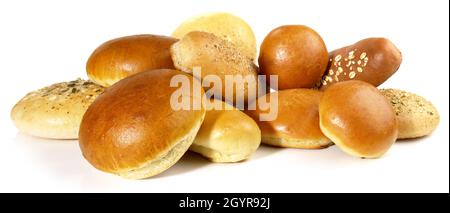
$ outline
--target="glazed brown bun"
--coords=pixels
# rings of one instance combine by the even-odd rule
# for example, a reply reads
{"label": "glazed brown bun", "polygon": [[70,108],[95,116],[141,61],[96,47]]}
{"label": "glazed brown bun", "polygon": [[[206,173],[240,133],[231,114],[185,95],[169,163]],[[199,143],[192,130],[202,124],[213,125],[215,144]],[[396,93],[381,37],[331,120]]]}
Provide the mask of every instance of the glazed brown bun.
{"label": "glazed brown bun", "polygon": [[274,109],[272,107],[277,108],[271,105],[267,110],[260,110],[258,103],[256,109],[257,110],[247,110],[246,113],[252,117],[256,121],[262,132],[262,142],[274,146],[293,148],[312,149],[316,149],[325,148],[332,145],[331,141],[321,132],[319,124],[319,103],[322,92],[310,89],[292,89],[288,90],[284,90],[268,94],[259,98],[269,101],[276,101],[274,94],[278,94],[278,114],[275,120],[269,121],[260,121],[260,115]]}
{"label": "glazed brown bun", "polygon": [[[256,150],[259,146],[261,141],[261,132],[254,120],[244,113],[222,101],[213,99],[209,102],[212,109],[208,109],[203,123],[194,141],[190,148],[190,150],[200,154],[214,162],[238,162],[249,158]],[[214,106],[220,107],[214,110]]]}
{"label": "glazed brown bun", "polygon": [[[230,103],[235,103],[236,99],[246,101],[256,99],[256,94],[247,92],[253,88],[257,91],[258,81],[258,71],[256,66],[251,59],[247,57],[233,44],[213,34],[205,32],[193,31],[184,36],[181,40],[172,45],[171,50],[171,54],[176,68],[185,72],[192,74],[196,67],[201,68],[201,76],[204,87],[206,91],[210,90],[222,95],[222,100],[226,100]],[[226,86],[226,76],[237,77],[249,77],[249,81],[239,84],[231,83]],[[222,83],[222,87],[218,86],[210,86],[214,85],[212,80],[204,77],[209,75],[213,75],[219,78]],[[232,92],[233,97],[226,97],[226,88],[234,88]],[[237,92],[242,92],[241,94]],[[216,99],[221,99],[216,97]]]}
{"label": "glazed brown bun", "polygon": [[397,48],[390,40],[383,38],[369,38],[360,41],[352,45],[335,50],[330,53],[329,65],[326,73],[321,80],[322,89],[325,89],[329,86],[335,83],[348,80],[359,80],[367,82],[377,87],[384,82],[398,70],[402,61],[402,57],[401,53]]}
{"label": "glazed brown bun", "polygon": [[18,129],[22,132],[30,135],[44,138],[59,139],[77,139],[79,128],[83,115],[89,106],[96,98],[100,94],[104,91],[104,87],[87,80],[78,79],[73,81],[57,83],[29,93],[18,102],[13,108],[11,112],[11,118]]}
{"label": "glazed brown bun", "polygon": [[91,55],[88,60],[86,68],[88,77],[93,81],[103,86],[107,87],[128,76],[147,70],[167,68],[173,68],[173,63],[171,58],[169,49],[171,45],[177,41],[177,39],[165,36],[151,35],[135,35],[133,36],[127,36],[111,40],[99,46]]}
{"label": "glazed brown bun", "polygon": [[388,151],[392,144],[396,141],[398,133],[396,116],[394,111],[388,100],[372,85],[362,81],[353,80],[338,83],[329,87],[325,92],[320,102],[320,126],[323,133],[345,152],[354,156],[366,158],[376,158],[381,156]]}
{"label": "glazed brown bun", "polygon": [[84,157],[95,167],[100,170],[122,176],[126,178],[137,179],[145,178],[159,174],[176,163],[187,150],[192,143],[205,115],[205,110],[201,102],[201,97],[193,96],[188,97],[192,104],[197,103],[201,107],[197,110],[192,108],[175,110],[170,106],[171,95],[180,88],[169,86],[173,76],[184,76],[192,84],[194,80],[191,76],[176,70],[162,69],[142,72],[124,79],[110,87],[94,101],[85,114],[81,124],[79,136],[80,147]]}
{"label": "glazed brown bun", "polygon": [[266,75],[278,75],[278,89],[307,88],[313,88],[323,75],[326,70],[328,61],[328,54],[326,46],[320,35],[312,29],[306,26],[300,25],[289,25],[279,27],[270,32],[266,37],[261,45],[259,59],[259,65],[262,73]]}
{"label": "glazed brown bun", "polygon": [[416,138],[425,136],[431,134],[435,130],[438,125],[440,121],[440,116],[438,111],[434,105],[431,102],[420,96],[406,91],[395,89],[380,89],[381,93],[389,100],[393,107],[397,117],[398,123],[398,129],[399,133],[398,138],[401,139]]}

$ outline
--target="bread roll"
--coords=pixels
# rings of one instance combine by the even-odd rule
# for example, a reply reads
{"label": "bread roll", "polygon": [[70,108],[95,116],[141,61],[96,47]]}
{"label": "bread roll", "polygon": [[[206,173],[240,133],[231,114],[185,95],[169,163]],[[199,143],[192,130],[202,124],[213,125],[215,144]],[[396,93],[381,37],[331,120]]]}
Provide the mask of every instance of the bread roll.
{"label": "bread roll", "polygon": [[[162,69],[142,72],[124,79],[110,87],[94,101],[85,114],[81,124],[79,136],[80,147],[84,157],[95,167],[100,170],[122,176],[126,178],[137,179],[145,178],[159,174],[177,162],[188,149],[192,143],[205,115],[205,110],[201,102],[201,98],[195,95],[181,96],[190,100],[191,105],[196,103],[202,106],[198,110],[194,108],[174,110],[170,101],[172,95],[181,88],[170,87],[171,80],[174,76],[186,78],[192,86],[193,78],[177,70]],[[202,89],[201,95],[205,95]]]}
{"label": "bread roll", "polygon": [[191,18],[185,21],[173,32],[172,36],[180,39],[184,36],[190,32],[195,31],[200,31],[212,33],[215,35],[232,43],[241,50],[241,52],[252,60],[256,58],[256,39],[254,34],[251,28],[245,21],[238,17],[234,15],[228,13],[218,12],[220,13],[212,13],[204,14],[197,16]]}
{"label": "bread roll", "polygon": [[12,120],[18,129],[22,132],[30,135],[44,138],[59,139],[77,139],[80,124],[84,113],[97,96],[104,91],[103,87],[90,81],[78,79],[74,81],[58,83],[29,93],[18,102],[13,108],[11,112],[11,116]]}
{"label": "bread roll", "polygon": [[[239,51],[233,44],[210,33],[194,31],[189,33],[171,47],[171,54],[176,68],[188,73],[192,74],[195,67],[201,68],[201,78],[206,91],[210,90],[222,95],[222,99],[234,104],[239,100],[244,100],[244,102],[255,99],[257,93],[247,93],[253,88],[257,92],[258,73],[256,65],[248,58]],[[242,79],[248,77],[248,80],[240,84],[228,81],[227,85],[226,77],[239,77]],[[214,81],[210,79],[204,78],[209,75],[213,75],[221,81],[222,87],[219,86],[209,87]],[[226,97],[226,88],[231,88],[233,97]],[[241,90],[244,93],[240,94]]]}
{"label": "bread roll", "polygon": [[[270,107],[266,110],[259,109],[259,105],[257,105],[256,110],[247,110],[246,113],[252,117],[256,121],[262,132],[262,142],[274,146],[293,148],[312,149],[318,149],[327,147],[333,144],[331,142],[321,131],[319,125],[319,103],[322,93],[316,90],[306,89],[291,89],[289,90],[284,90],[268,94],[259,98],[269,101],[278,101],[278,105],[269,105]],[[261,113],[265,113],[271,110],[277,110],[278,112],[276,119],[271,121],[261,121],[260,118]],[[277,93],[278,99],[275,99]]]}
{"label": "bread roll", "polygon": [[266,75],[278,75],[278,89],[307,88],[313,88],[320,80],[326,70],[328,59],[328,54],[326,46],[319,34],[309,27],[301,25],[290,25],[279,27],[270,32],[266,37],[261,45],[259,59],[259,65],[262,73]]}
{"label": "bread roll", "polygon": [[375,86],[379,86],[391,76],[399,69],[402,59],[401,53],[393,43],[387,39],[383,38],[369,38],[360,41],[352,45],[338,49],[330,53],[328,69],[321,81],[321,88],[325,89],[334,83],[349,80],[361,80],[369,83]]}
{"label": "bread roll", "polygon": [[331,86],[325,91],[320,103],[320,126],[323,133],[345,152],[354,156],[366,158],[376,158],[381,156],[388,151],[392,144],[396,141],[398,133],[396,116],[394,111],[388,100],[372,85],[362,81],[352,80],[335,84]]}
{"label": "bread roll", "polygon": [[127,36],[111,40],[99,46],[91,55],[88,60],[86,68],[88,77],[93,81],[103,86],[107,87],[128,76],[147,70],[167,68],[173,68],[173,63],[171,58],[169,49],[171,45],[177,41],[177,39],[169,37],[154,35],[135,35],[133,36]]}
{"label": "bread roll", "polygon": [[440,121],[440,117],[438,112],[431,102],[420,96],[412,93],[396,89],[380,89],[381,93],[388,98],[394,109],[398,122],[398,138],[401,139],[416,138],[425,136],[431,134],[438,125]]}
{"label": "bread roll", "polygon": [[[256,150],[259,146],[261,141],[261,132],[253,119],[249,117],[244,113],[231,106],[219,100],[210,100],[221,108],[217,109],[212,108],[207,110],[204,121],[193,143],[189,149],[204,156],[214,162],[238,162],[249,158]],[[226,104],[229,108],[224,108]]]}

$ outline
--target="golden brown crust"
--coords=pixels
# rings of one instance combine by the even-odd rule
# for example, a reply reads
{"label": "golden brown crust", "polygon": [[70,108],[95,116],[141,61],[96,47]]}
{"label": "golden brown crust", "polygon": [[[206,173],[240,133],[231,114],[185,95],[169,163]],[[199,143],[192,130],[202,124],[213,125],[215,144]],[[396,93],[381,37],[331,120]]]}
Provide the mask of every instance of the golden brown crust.
{"label": "golden brown crust", "polygon": [[[192,86],[193,77],[179,71],[163,69],[147,71],[125,78],[107,89],[103,94],[99,96],[87,111],[82,121],[79,136],[81,149],[84,156],[92,165],[100,170],[133,178],[143,178],[158,174],[173,165],[184,153],[192,142],[205,114],[203,105],[200,110],[189,109],[173,110],[170,103],[171,95],[180,88],[170,86],[171,78],[176,75],[187,76]],[[175,153],[167,154],[181,142],[189,144]],[[201,97],[189,96],[191,103],[201,101]],[[135,175],[127,175],[135,171],[142,171]],[[154,167],[157,171],[144,168],[149,166]],[[163,163],[160,165],[152,165],[151,162]],[[170,159],[160,160],[166,156],[170,156]]]}
{"label": "golden brown crust", "polygon": [[262,132],[262,142],[268,144],[275,146],[296,148],[313,149],[323,148],[329,146],[331,142],[321,131],[319,125],[319,103],[322,92],[310,89],[290,89],[268,94],[259,98],[260,99],[264,99],[271,100],[274,94],[278,94],[278,115],[276,119],[272,121],[260,121],[259,117],[260,113],[265,113],[275,109],[260,110],[258,106],[256,110],[247,110],[246,113],[252,117],[256,121]]}
{"label": "golden brown crust", "polygon": [[151,35],[136,35],[132,36],[128,36],[115,39],[106,42],[101,45],[93,52],[89,58],[86,66],[87,74],[91,80],[99,84],[107,87],[126,77],[140,72],[154,69],[173,68],[173,63],[171,58],[169,49],[171,45],[177,41],[177,39],[165,36]]}
{"label": "golden brown crust", "polygon": [[191,150],[200,154],[215,162],[238,162],[249,158],[256,150],[259,146],[261,141],[261,132],[255,121],[244,113],[229,105],[228,108],[224,108],[227,104],[219,100],[210,100],[214,103],[220,104],[221,109],[208,109],[203,123],[190,149]]}
{"label": "golden brown crust", "polygon": [[338,83],[329,87],[325,92],[320,102],[320,125],[323,133],[344,151],[352,155],[360,157],[374,158],[379,157],[385,153],[397,139],[398,130],[397,129],[397,122],[393,108],[387,99],[372,85],[361,81],[352,80]]}
{"label": "golden brown crust", "polygon": [[424,98],[415,94],[401,90],[395,89],[380,89],[381,93],[389,100],[393,107],[397,117],[399,133],[398,138],[401,139],[413,138],[422,137],[431,134],[438,125],[440,121],[440,117],[438,112],[431,102],[428,101]]}
{"label": "golden brown crust", "polygon": [[185,35],[193,31],[199,31],[212,33],[215,35],[232,43],[237,47],[248,57],[252,60],[256,58],[256,39],[254,34],[251,28],[245,21],[238,17],[228,13],[218,12],[220,13],[212,13],[204,14],[197,16],[191,18],[185,21],[174,31],[172,35],[177,38],[181,39]]}
{"label": "golden brown crust", "polygon": [[[248,58],[241,53],[233,44],[210,33],[194,31],[189,33],[171,47],[171,52],[175,67],[185,72],[192,74],[194,67],[201,67],[202,78],[204,85],[210,85],[211,81],[210,81],[204,77],[208,75],[214,75],[220,78],[222,82],[222,88],[218,87],[211,88],[217,92],[221,91],[222,97],[225,100],[225,88],[231,88],[242,87],[244,92],[243,96],[239,95],[236,89],[233,90],[233,99],[239,98],[245,100],[254,100],[256,94],[252,94],[249,97],[247,91],[251,88],[257,88],[257,84],[258,80],[257,76],[258,72],[256,65]],[[238,77],[250,77],[249,83],[239,84],[234,84],[226,85],[226,75],[232,75]],[[228,97],[227,101],[231,103],[236,103]],[[205,90],[209,90],[209,87],[205,86]]]}
{"label": "golden brown crust", "polygon": [[11,117],[17,128],[23,132],[31,135],[45,138],[62,139],[77,139],[79,127],[82,117],[90,104],[94,101],[96,97],[104,91],[103,87],[90,81],[78,79],[74,81],[58,83],[29,93],[18,102],[13,108],[11,112]]}
{"label": "golden brown crust", "polygon": [[330,54],[329,64],[327,70],[320,83],[322,89],[326,89],[329,86],[335,83],[348,80],[361,80],[369,83],[375,86],[379,86],[391,76],[399,69],[402,59],[401,53],[393,43],[387,39],[383,38],[369,38],[360,41],[352,45],[335,50]]}
{"label": "golden brown crust", "polygon": [[313,88],[320,79],[326,70],[328,59],[328,52],[325,44],[319,34],[309,27],[301,25],[289,25],[276,28],[268,34],[261,45],[259,59],[259,63],[261,72],[269,77],[269,75],[278,75],[278,89],[307,88]]}

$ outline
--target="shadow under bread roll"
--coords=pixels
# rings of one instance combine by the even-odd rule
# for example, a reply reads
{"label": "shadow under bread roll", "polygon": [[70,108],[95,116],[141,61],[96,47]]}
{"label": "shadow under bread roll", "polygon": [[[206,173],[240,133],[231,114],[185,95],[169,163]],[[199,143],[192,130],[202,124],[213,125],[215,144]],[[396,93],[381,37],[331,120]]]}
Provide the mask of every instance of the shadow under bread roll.
{"label": "shadow under bread roll", "polygon": [[170,53],[170,46],[178,40],[170,37],[155,35],[145,34],[143,35],[137,35],[121,37],[108,41],[97,47],[88,59],[86,67],[88,77],[93,81],[103,86],[107,87],[128,76],[144,71],[155,69],[161,69],[165,68],[170,69],[174,68]]}
{"label": "shadow under bread roll", "polygon": [[[322,132],[319,125],[319,102],[323,92],[310,89],[290,89],[288,90],[282,90],[267,94],[256,101],[278,102],[274,105],[270,103],[268,110],[261,110],[258,102],[255,110],[246,110],[245,112],[255,120],[260,128],[262,133],[262,142],[269,145],[290,148],[315,149],[325,148],[333,144]],[[261,115],[270,111],[276,111],[277,115],[274,120],[266,121],[261,121]]]}
{"label": "shadow under bread roll", "polygon": [[[244,113],[238,110],[232,106],[222,101],[213,99],[206,102],[211,108],[207,110],[204,121],[190,149],[192,151],[200,154],[214,162],[238,162],[249,158],[256,151],[260,144],[261,140],[261,132],[255,121]],[[217,110],[213,108],[217,106]]]}
{"label": "shadow under bread roll", "polygon": [[91,103],[104,91],[104,87],[87,80],[78,79],[73,81],[57,83],[29,93],[17,103],[16,103],[11,112],[11,118],[17,128],[22,132],[30,135],[44,138],[59,139],[77,139],[80,125],[83,115]]}
{"label": "shadow under bread roll", "polygon": [[[184,79],[192,85],[195,80],[192,76],[176,70],[162,69],[142,72],[124,79],[110,87],[94,101],[85,114],[80,127],[79,142],[83,156],[95,167],[100,170],[133,179],[141,179],[156,175],[168,169],[180,159],[192,143],[205,115],[205,109],[202,103],[204,92],[200,86],[200,94],[191,94],[191,91],[184,91],[185,87],[171,87],[171,81],[175,78]],[[180,99],[189,101],[186,108],[175,109],[171,100],[173,95],[182,89]]]}

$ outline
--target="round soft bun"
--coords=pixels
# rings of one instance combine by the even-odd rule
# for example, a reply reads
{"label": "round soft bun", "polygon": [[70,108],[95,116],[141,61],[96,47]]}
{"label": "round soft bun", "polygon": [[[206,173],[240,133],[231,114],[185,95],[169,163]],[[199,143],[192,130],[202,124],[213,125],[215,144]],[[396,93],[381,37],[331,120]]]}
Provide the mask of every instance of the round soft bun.
{"label": "round soft bun", "polygon": [[189,149],[204,156],[214,162],[238,162],[249,158],[256,150],[259,146],[261,141],[261,132],[258,126],[252,118],[228,104],[219,100],[212,99],[208,103],[211,108],[208,108],[204,121],[193,143]]}
{"label": "round soft bun", "polygon": [[172,36],[181,39],[185,35],[193,31],[200,31],[212,33],[230,42],[235,44],[244,54],[252,60],[256,58],[256,39],[254,34],[251,28],[245,21],[238,17],[234,15],[228,13],[220,12],[214,13],[208,13],[193,17],[185,21],[173,32]]}
{"label": "round soft bun", "polygon": [[103,87],[90,81],[78,79],[74,81],[58,83],[29,93],[18,102],[13,108],[11,112],[11,116],[12,120],[18,129],[22,132],[30,135],[44,138],[59,139],[77,139],[79,128],[83,115],[89,106],[95,99],[98,95],[104,91]]}
{"label": "round soft bun", "polygon": [[388,100],[383,96],[379,90],[370,84],[362,81],[354,80],[340,82],[332,85],[325,91],[320,103],[319,111],[320,115],[320,126],[323,133],[345,152],[351,155],[364,158],[376,158],[381,156],[388,151],[392,144],[396,141],[398,133],[397,122],[394,110]]}
{"label": "round soft bun", "polygon": [[[171,53],[175,68],[188,73],[195,74],[196,68],[201,68],[201,76],[195,76],[202,79],[202,82],[206,91],[221,95],[222,99],[234,104],[235,100],[252,101],[256,98],[256,93],[250,93],[251,90],[257,91],[258,85],[258,70],[255,64],[248,58],[243,55],[235,45],[211,33],[196,31],[189,33],[171,47]],[[242,77],[245,81],[240,82],[226,81],[227,77]],[[226,93],[231,87],[233,94],[230,93],[228,97]],[[216,85],[214,80],[220,80],[221,85]],[[216,95],[215,98],[220,99]]]}
{"label": "round soft bun", "polygon": [[182,99],[187,99],[200,108],[189,108],[174,110],[171,103],[171,96],[184,87],[178,88],[169,86],[173,77],[188,79],[191,86],[194,80],[191,76],[176,70],[163,69],[142,72],[124,79],[110,87],[94,101],[85,114],[81,124],[79,137],[80,147],[85,158],[95,167],[103,171],[116,174],[126,178],[137,179],[146,178],[160,173],[167,169],[177,162],[188,149],[192,143],[205,115],[205,110],[200,101],[204,94],[203,89],[200,96],[195,94],[187,97],[183,94]]}
{"label": "round soft bun", "polygon": [[[330,140],[321,132],[319,124],[319,103],[322,92],[310,89],[289,89],[270,93],[259,98],[257,102],[262,101],[273,102],[266,111],[259,109],[260,103],[256,104],[256,110],[247,110],[246,113],[252,117],[256,121],[262,132],[262,142],[266,144],[274,146],[291,148],[314,149],[326,148],[332,144]],[[261,114],[271,112],[277,112],[275,120],[261,121]]]}
{"label": "round soft bun", "polygon": [[313,88],[320,80],[326,70],[328,62],[328,52],[325,43],[319,34],[309,27],[301,25],[289,25],[276,28],[267,35],[261,45],[259,59],[258,59],[261,72],[268,77],[271,75],[278,75],[278,89],[309,88]]}
{"label": "round soft bun", "polygon": [[402,90],[394,89],[380,89],[381,93],[388,98],[392,105],[396,114],[398,122],[398,138],[401,139],[416,138],[425,136],[431,134],[438,125],[440,121],[440,116],[437,110],[432,103],[428,101],[424,98],[418,95],[408,92]]}
{"label": "round soft bun", "polygon": [[165,36],[151,35],[134,35],[119,38],[108,41],[99,46],[91,55],[88,60],[86,67],[88,77],[93,81],[103,86],[107,87],[128,76],[144,71],[154,69],[173,68],[173,63],[170,54],[170,46],[177,41],[177,39]]}

